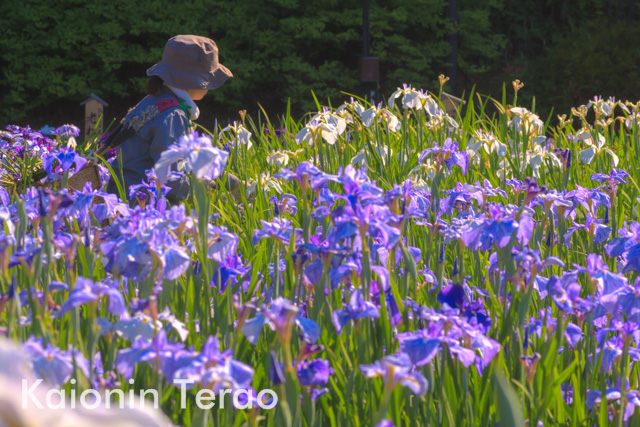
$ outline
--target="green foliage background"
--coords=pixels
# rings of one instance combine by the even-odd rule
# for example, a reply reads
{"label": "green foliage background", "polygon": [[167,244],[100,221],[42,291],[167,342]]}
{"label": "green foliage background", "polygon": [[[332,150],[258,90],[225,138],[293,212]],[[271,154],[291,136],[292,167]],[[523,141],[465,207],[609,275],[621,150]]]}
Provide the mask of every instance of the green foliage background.
{"label": "green foliage background", "polygon": [[[211,126],[214,116],[223,121],[236,119],[239,109],[257,112],[259,102],[268,112],[284,113],[288,100],[295,115],[315,108],[311,91],[320,99],[340,103],[346,96],[341,91],[359,94],[358,59],[362,52],[362,0],[240,0],[236,1],[200,0],[187,1],[5,0],[0,5],[0,124],[60,125],[64,122],[83,123],[79,103],[94,92],[110,104],[106,114],[119,118],[143,96],[147,68],[160,60],[165,41],[175,34],[190,33],[212,37],[219,45],[221,61],[233,71],[235,77],[201,101],[202,124]],[[460,80],[458,94],[475,86],[486,94],[499,94],[503,82],[518,78],[526,83],[522,98],[537,96],[539,108],[568,108],[597,94],[638,98],[640,86],[640,53],[637,43],[639,2],[616,0],[492,0],[486,1],[458,0],[458,20],[454,27],[446,17],[447,0],[371,0],[370,55],[380,57],[380,93],[384,98],[404,82],[429,90],[437,90],[437,75],[449,72],[449,33],[457,31],[459,40],[458,71]]]}

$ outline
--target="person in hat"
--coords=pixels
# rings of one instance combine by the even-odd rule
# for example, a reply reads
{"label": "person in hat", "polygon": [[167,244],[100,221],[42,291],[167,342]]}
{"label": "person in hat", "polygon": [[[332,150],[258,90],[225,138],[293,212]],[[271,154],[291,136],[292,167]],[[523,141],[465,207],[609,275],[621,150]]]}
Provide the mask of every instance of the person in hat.
{"label": "person in hat", "polygon": [[[112,164],[116,176],[124,182],[124,187],[127,192],[130,186],[140,184],[146,177],[146,171],[152,169],[164,151],[172,144],[191,132],[192,126],[191,121],[198,118],[199,110],[195,103],[203,98],[208,91],[218,88],[234,75],[218,61],[218,46],[209,38],[192,35],[178,35],[167,41],[161,61],[148,69],[147,96],[131,109],[123,120],[121,139],[126,138],[118,145],[119,157]],[[167,196],[169,202],[176,203],[186,198],[190,192],[188,177],[166,183],[171,189]],[[236,196],[240,186],[238,179],[229,173],[227,188]],[[112,178],[108,183],[107,192],[117,194],[117,186]]]}

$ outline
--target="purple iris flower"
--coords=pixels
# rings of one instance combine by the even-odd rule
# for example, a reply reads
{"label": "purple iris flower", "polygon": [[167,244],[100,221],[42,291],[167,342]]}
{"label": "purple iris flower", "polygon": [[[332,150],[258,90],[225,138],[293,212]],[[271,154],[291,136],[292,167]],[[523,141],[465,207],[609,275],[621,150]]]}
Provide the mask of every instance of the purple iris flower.
{"label": "purple iris flower", "polygon": [[621,272],[624,274],[634,271],[636,272],[640,272],[640,244],[635,244],[629,251],[626,257],[627,259],[627,263]]}
{"label": "purple iris flower", "polygon": [[581,229],[586,231],[589,236],[592,237],[594,244],[602,244],[608,240],[612,232],[612,228],[603,224],[601,219],[595,217],[589,212],[586,219],[585,224],[581,224],[574,222],[574,226],[568,229],[564,236],[564,241],[568,248],[571,244],[571,237],[574,232]]}
{"label": "purple iris flower", "polygon": [[547,192],[547,187],[543,185],[544,186],[539,186],[536,179],[530,177],[526,177],[523,184],[523,188],[525,191],[525,195],[523,203],[524,207],[527,205],[538,196]]}
{"label": "purple iris flower", "polygon": [[482,374],[483,370],[500,351],[501,345],[496,341],[479,332],[476,332],[472,339],[471,345],[471,349],[478,351],[481,355],[475,358],[475,365],[479,373]]}
{"label": "purple iris flower", "polygon": [[[229,284],[233,286],[237,284],[239,279],[248,274],[251,270],[250,263],[243,264],[241,255],[236,254],[231,256],[230,256],[222,262],[213,274],[213,278],[211,282],[211,287],[215,286],[219,288],[220,293],[223,293]],[[247,293],[249,284],[251,280],[251,275],[248,275],[243,281],[243,291]]]}
{"label": "purple iris flower", "polygon": [[364,376],[368,378],[382,377],[384,381],[386,390],[392,390],[399,385],[407,386],[415,395],[422,396],[426,393],[428,386],[428,381],[420,371],[411,371],[412,363],[409,357],[406,354],[402,353],[398,355],[388,355],[370,365],[360,365],[359,367]]}
{"label": "purple iris flower", "polygon": [[309,162],[301,162],[296,168],[295,172],[293,172],[287,168],[283,168],[280,172],[274,175],[275,178],[282,178],[288,180],[296,180],[300,187],[304,189],[308,187],[309,179],[312,178],[325,176],[326,175],[315,166]]}
{"label": "purple iris flower", "polygon": [[78,277],[74,287],[69,293],[68,299],[65,301],[56,315],[56,317],[60,317],[75,308],[90,302],[97,301],[106,296],[109,298],[108,307],[108,311],[114,315],[127,317],[128,313],[125,301],[121,292],[117,289],[101,283],[95,283],[89,279],[82,277]]}
{"label": "purple iris flower", "polygon": [[376,273],[379,279],[380,280],[371,280],[370,293],[371,301],[375,303],[377,307],[381,307],[380,299],[382,295],[385,299],[385,302],[390,320],[393,325],[398,324],[402,319],[402,315],[396,301],[389,284],[389,274],[386,268],[379,266],[373,266],[372,268]]}
{"label": "purple iris flower", "polygon": [[324,265],[322,261],[318,259],[309,263],[304,270],[304,276],[308,282],[315,286],[320,284],[322,277],[324,269]]}
{"label": "purple iris flower", "polygon": [[381,220],[371,221],[371,233],[374,229],[378,231],[377,237],[382,245],[388,249],[395,247],[402,237],[402,234],[400,229],[389,224],[385,220]]}
{"label": "purple iris flower", "polygon": [[[56,281],[52,281],[49,286],[49,292],[51,293],[64,290],[68,290],[68,285],[65,283]],[[31,296],[35,298],[41,305],[45,305],[44,297],[44,293],[42,290],[38,290],[31,286]],[[18,297],[22,306],[29,306],[29,294],[28,290],[24,289],[18,293]],[[2,295],[0,298],[0,305],[5,302],[14,297],[15,291],[15,284],[13,283],[7,293]]]}
{"label": "purple iris flower", "polygon": [[406,180],[404,186],[409,186],[408,190],[402,189],[398,184],[394,184],[392,188],[385,193],[384,193],[383,197],[385,204],[391,208],[395,205],[398,200],[405,198],[407,191],[410,190],[412,184],[410,180]]}
{"label": "purple iris flower", "polygon": [[379,318],[379,309],[370,301],[365,301],[363,297],[361,289],[356,289],[351,295],[349,303],[345,305],[345,309],[340,309],[333,311],[332,320],[338,334],[340,334],[345,325],[351,320],[356,321],[363,318]]}
{"label": "purple iris flower", "polygon": [[189,267],[191,262],[191,258],[182,246],[179,245],[177,240],[174,235],[164,228],[157,228],[152,231],[152,236],[149,242],[150,252],[156,255],[159,262],[160,271],[156,273],[158,277],[162,276],[167,280],[175,280],[183,274]]}
{"label": "purple iris flower", "polygon": [[169,307],[165,307],[163,311],[158,315],[158,319],[167,323],[178,335],[181,341],[185,342],[189,334],[189,331],[186,327],[184,323],[176,318],[176,316],[171,313]]}
{"label": "purple iris flower", "polygon": [[566,214],[567,216],[574,211],[578,204],[582,205],[588,212],[597,212],[598,206],[603,206],[610,209],[611,207],[611,199],[607,194],[597,189],[590,189],[576,185],[576,189],[566,193],[565,198],[574,202],[572,208],[567,210]]}
{"label": "purple iris flower", "polygon": [[481,186],[479,182],[477,182],[474,184],[463,184],[462,187],[469,194],[471,198],[475,199],[481,207],[486,202],[489,197],[501,197],[505,199],[508,199],[507,195],[505,191],[499,188],[494,188],[490,182],[486,178]]}
{"label": "purple iris flower", "polygon": [[48,125],[44,125],[44,126],[40,128],[38,132],[39,132],[44,136],[54,136],[55,134],[55,130],[57,130],[53,127]]}
{"label": "purple iris flower", "polygon": [[539,272],[549,267],[555,266],[563,268],[565,264],[558,257],[551,256],[543,260],[540,255],[540,251],[531,249],[525,247],[521,250],[513,250],[513,259],[526,271],[531,271],[534,267],[536,272]]}
{"label": "purple iris flower", "polygon": [[350,256],[349,259],[342,264],[335,268],[329,271],[329,276],[332,290],[333,289],[337,288],[340,284],[345,283],[350,283],[351,277],[355,274],[361,274],[361,268],[360,259],[356,259],[357,255]]}
{"label": "purple iris flower", "polygon": [[269,377],[272,382],[275,386],[285,383],[285,376],[283,370],[283,364],[278,361],[275,353],[272,349],[269,353],[270,355],[270,363],[271,363],[269,371]]}
{"label": "purple iris flower", "polygon": [[455,356],[462,365],[467,368],[473,364],[476,360],[476,355],[475,351],[465,346],[461,345],[457,339],[446,338],[442,341],[447,342],[449,351],[453,356]]}
{"label": "purple iris flower", "polygon": [[[406,248],[409,254],[413,259],[416,265],[417,265],[422,257],[422,250],[417,247],[407,245]],[[383,247],[377,250],[377,253],[381,261],[381,265],[387,265],[388,260],[389,250]],[[400,247],[397,247],[395,251],[395,264],[398,268],[403,258],[403,253]],[[403,238],[403,243],[407,244],[406,243],[406,238]]]}
{"label": "purple iris flower", "polygon": [[[293,138],[293,135],[290,133],[288,133],[286,127],[279,127],[275,129],[274,133],[275,137],[282,140],[282,142],[285,142],[285,136],[289,136],[289,138]],[[269,129],[264,127],[263,131],[264,135],[268,135],[267,136],[271,135],[271,133]]]}
{"label": "purple iris flower", "polygon": [[595,281],[597,285],[597,289],[600,294],[605,295],[611,294],[626,287],[628,283],[627,278],[618,274],[611,272],[606,264],[603,263],[600,255],[596,254],[589,254],[587,257],[587,263],[586,268],[581,266],[575,265],[577,273],[586,273],[591,281]]}
{"label": "purple iris flower", "polygon": [[439,215],[453,215],[454,211],[458,210],[461,211],[466,211],[471,205],[470,199],[469,195],[460,192],[452,191],[445,191],[446,196],[440,199],[440,210]]}
{"label": "purple iris flower", "polygon": [[621,256],[627,252],[640,241],[640,223],[633,221],[629,226],[625,220],[623,227],[618,230],[619,237],[612,239],[609,243],[605,245],[605,250],[608,256],[613,257]]}
{"label": "purple iris flower", "polygon": [[[536,334],[540,339],[543,327],[546,327],[548,332],[546,335],[547,339],[554,334],[556,326],[556,321],[550,306],[546,310],[542,309],[540,312],[539,317],[531,317],[529,322],[525,329],[525,348],[528,347],[528,340],[531,335]],[[584,335],[581,329],[576,325],[569,321],[563,335],[572,349],[582,339]],[[546,320],[546,326],[544,323]]]}
{"label": "purple iris flower", "polygon": [[611,295],[615,298],[615,302],[620,305],[629,321],[637,323],[640,323],[640,283],[626,287]]}
{"label": "purple iris flower", "polygon": [[167,359],[172,359],[174,355],[183,349],[182,344],[173,344],[168,341],[164,329],[161,329],[150,342],[146,340],[142,337],[138,337],[130,348],[120,349],[117,354],[115,362],[115,366],[118,371],[124,378],[128,380],[133,377],[136,364],[141,362],[160,363],[154,367],[162,370]]}
{"label": "purple iris flower", "polygon": [[280,241],[286,246],[288,246],[290,242],[292,233],[299,234],[302,229],[294,229],[290,220],[282,218],[276,217],[271,222],[265,221],[261,219],[260,221],[263,227],[262,229],[255,229],[252,241],[253,245],[257,244],[259,240],[272,237]]}
{"label": "purple iris flower", "polygon": [[214,180],[221,176],[228,162],[229,154],[225,151],[214,147],[210,137],[206,135],[201,135],[196,132],[180,137],[178,142],[170,146],[167,150],[163,151],[160,158],[153,167],[159,181],[163,183],[167,182],[170,174],[170,168],[176,163],[182,160],[186,160],[185,167],[185,173],[192,173],[198,179]]}
{"label": "purple iris flower", "polygon": [[549,212],[551,209],[557,216],[558,208],[565,209],[573,207],[573,201],[566,198],[564,194],[559,193],[555,190],[550,190],[545,193],[538,195],[537,200],[541,201],[545,208],[545,212]]}
{"label": "purple iris flower", "polygon": [[555,148],[554,152],[561,160],[565,168],[566,169],[570,168],[572,164],[572,153],[571,149],[567,148],[568,149]]}
{"label": "purple iris flower", "polygon": [[626,171],[619,169],[612,168],[610,174],[608,175],[600,173],[596,173],[591,175],[591,179],[597,182],[602,183],[609,183],[610,187],[614,187],[619,185],[628,183],[629,175]]}
{"label": "purple iris flower", "polygon": [[43,168],[48,174],[52,174],[55,172],[54,167],[54,162],[57,160],[59,167],[63,172],[69,170],[75,164],[75,170],[78,171],[87,163],[86,159],[78,154],[72,148],[61,148],[59,151],[51,153],[46,153],[41,156]]}
{"label": "purple iris flower", "polygon": [[[493,321],[491,317],[485,313],[485,307],[480,297],[475,301],[467,302],[463,303],[462,310],[460,314],[471,326],[476,328],[481,332],[485,334],[488,333],[492,326]],[[474,287],[475,291],[480,293],[479,288]]]}
{"label": "purple iris flower", "polygon": [[66,124],[54,129],[56,130],[51,133],[58,136],[73,137],[78,137],[80,133],[80,129],[74,125]]}
{"label": "purple iris flower", "polygon": [[629,321],[624,322],[611,318],[608,327],[601,328],[596,334],[596,341],[598,346],[602,347],[609,333],[614,332],[618,332],[622,338],[623,342],[630,338],[634,340],[636,343],[640,342],[640,327],[637,323]]}
{"label": "purple iris flower", "polygon": [[226,227],[222,226],[215,226],[208,223],[208,258],[217,261],[218,263],[222,263],[227,259],[235,255],[239,239],[238,236],[233,233],[227,231]]}
{"label": "purple iris flower", "polygon": [[432,331],[430,331],[425,329],[414,332],[410,332],[398,334],[398,340],[400,344],[400,350],[410,358],[412,364],[418,366],[422,366],[430,362],[439,352],[441,343],[441,339],[433,335]]}
{"label": "purple iris flower", "polygon": [[[593,410],[596,403],[600,403],[602,399],[601,394],[603,393],[599,390],[588,390],[587,392],[585,404],[589,409]],[[605,393],[605,397],[606,401],[615,400],[620,399],[621,395],[619,388],[608,388]]]}
{"label": "purple iris flower", "polygon": [[475,251],[481,248],[488,250],[491,246],[492,242],[485,236],[484,229],[485,221],[484,217],[473,218],[469,217],[466,221],[457,219],[457,218],[452,219],[452,225],[446,228],[443,233],[445,238],[445,243],[455,240],[459,240],[468,248]]}
{"label": "purple iris flower", "polygon": [[274,289],[278,286],[280,287],[284,286],[285,281],[283,272],[288,268],[284,257],[279,260],[277,267],[277,271],[281,274],[279,275],[280,280],[278,284],[276,281],[277,277],[276,272],[276,267],[275,263],[269,263],[267,267],[269,275],[271,279],[270,286],[267,292],[270,298]]}
{"label": "purple iris flower", "polygon": [[466,174],[469,164],[469,159],[466,151],[459,151],[458,147],[458,143],[447,137],[441,149],[436,143],[434,147],[423,150],[419,157],[419,163],[422,163],[428,156],[433,156],[437,164],[441,164],[444,163],[450,172],[454,165],[458,165],[462,170],[464,176]]}
{"label": "purple iris flower", "polygon": [[374,184],[375,182],[370,181],[364,169],[358,169],[351,165],[347,165],[344,169],[340,168],[337,174],[338,180],[343,186],[344,194],[352,196],[357,196],[361,200],[371,199],[383,201],[383,190]]}
{"label": "purple iris flower", "polygon": [[[494,241],[500,249],[506,246],[510,243],[513,233],[519,228],[519,224],[512,218],[508,216],[500,206],[491,203],[487,205],[487,210],[492,219],[474,219],[461,225],[460,233],[462,242],[469,248],[473,250],[484,249],[482,250],[489,250]],[[527,237],[532,228],[528,223],[527,228],[522,237]]]}
{"label": "purple iris flower", "polygon": [[571,322],[568,322],[566,327],[564,333],[565,338],[570,347],[570,348],[574,349],[579,342],[584,336],[584,334],[579,326]]}
{"label": "purple iris flower", "polygon": [[64,257],[67,265],[70,269],[75,258],[76,249],[79,242],[77,236],[64,232],[58,232],[52,241],[53,244],[60,252]]}
{"label": "purple iris flower", "polygon": [[458,284],[452,284],[444,287],[438,295],[437,300],[442,304],[446,304],[452,308],[457,308],[461,309],[463,305],[466,300],[466,293],[464,287]]}
{"label": "purple iris flower", "polygon": [[262,329],[265,324],[269,324],[277,333],[281,340],[285,340],[290,334],[290,329],[294,323],[298,325],[301,333],[301,339],[308,344],[313,344],[320,338],[320,327],[312,320],[301,316],[300,309],[287,299],[280,297],[271,303],[270,307],[261,309],[255,317],[246,321],[242,329],[243,333],[249,342],[256,346]]}
{"label": "purple iris flower", "polygon": [[505,179],[504,182],[507,185],[512,188],[518,193],[521,191],[526,190],[526,186],[523,181],[522,181],[518,179]]}
{"label": "purple iris flower", "polygon": [[274,204],[274,214],[277,218],[285,213],[285,212],[290,214],[291,216],[295,216],[297,209],[297,199],[294,195],[288,194],[283,194],[280,199],[275,195],[270,198],[269,201]]}
{"label": "purple iris flower", "polygon": [[623,419],[626,423],[629,419],[634,413],[637,407],[640,407],[640,391],[632,390],[627,393],[626,397],[627,405],[626,403]]}
{"label": "purple iris flower", "polygon": [[557,292],[552,298],[560,310],[569,313],[574,313],[574,309],[578,309],[584,312],[590,311],[593,306],[593,304],[579,297],[582,290],[581,286],[577,283],[572,283],[565,289],[560,286],[556,286]]}
{"label": "purple iris flower", "polygon": [[472,195],[459,183],[458,183],[455,190],[446,190],[442,192],[447,196],[440,198],[440,208],[439,215],[453,215],[455,210],[463,211],[467,211],[471,206]]}
{"label": "purple iris flower", "polygon": [[70,380],[74,372],[74,363],[88,378],[89,374],[89,366],[86,360],[78,350],[72,349],[67,351],[63,351],[49,344],[44,348],[42,340],[31,336],[24,344],[23,349],[32,363],[35,374],[42,378],[54,388],[61,388],[66,382]]}
{"label": "purple iris flower", "polygon": [[301,362],[297,367],[297,376],[301,385],[306,386],[319,386],[321,387],[327,385],[332,371],[330,367],[329,362],[323,359],[313,359],[315,360]]}
{"label": "purple iris flower", "polygon": [[424,224],[429,217],[430,213],[432,210],[431,195],[417,190],[413,190],[408,202],[404,208],[404,213],[403,218],[417,218],[416,223],[419,225]]}
{"label": "purple iris flower", "polygon": [[190,379],[198,383],[202,378],[204,368],[203,359],[201,355],[191,349],[185,349],[181,348],[176,350],[170,355],[165,353],[153,360],[149,360],[149,363],[158,363],[160,360],[161,372],[167,382],[173,384],[176,379]]}
{"label": "purple iris flower", "polygon": [[581,286],[578,282],[578,272],[573,270],[568,270],[563,272],[562,276],[559,278],[553,275],[549,279],[546,284],[546,290],[552,295],[555,302],[561,310],[566,311],[573,312],[573,308],[579,308],[588,312],[592,306],[591,302],[581,299],[579,296],[582,290]]}
{"label": "purple iris flower", "polygon": [[[116,272],[126,277],[133,278],[140,280],[148,276],[151,272],[152,259],[147,243],[135,237],[121,236],[120,238],[104,242],[99,245],[107,262],[105,266],[105,270],[113,274]],[[114,230],[113,224],[110,230]]]}
{"label": "purple iris flower", "polygon": [[31,266],[35,257],[42,251],[42,246],[35,247],[35,241],[28,241],[25,248],[17,248],[10,256],[10,260],[7,267],[12,268],[21,265],[23,261],[29,266]]}
{"label": "purple iris flower", "polygon": [[6,189],[2,187],[0,187],[0,204],[1,202],[3,206],[8,207],[10,204],[11,199]]}
{"label": "purple iris flower", "polygon": [[334,227],[327,233],[327,237],[328,243],[332,246],[336,246],[344,239],[354,236],[358,231],[358,225],[355,221],[351,220],[346,220],[342,221],[336,222]]}
{"label": "purple iris flower", "polygon": [[536,368],[538,363],[542,356],[538,353],[535,353],[531,356],[520,356],[520,361],[524,367],[526,373],[528,382],[531,383],[535,374]]}
{"label": "purple iris flower", "polygon": [[322,187],[319,192],[318,199],[317,198],[318,203],[324,204],[328,207],[329,207],[333,206],[336,200],[336,194],[335,194],[327,187]]}
{"label": "purple iris flower", "polygon": [[111,194],[104,193],[100,193],[96,194],[103,198],[103,202],[94,204],[91,209],[97,220],[101,223],[105,220],[114,217],[117,211],[121,209],[124,210],[124,206],[120,205],[118,196]]}
{"label": "purple iris flower", "polygon": [[108,320],[100,317],[98,320],[103,334],[113,330],[120,336],[133,342],[139,337],[141,337],[146,340],[151,340],[157,331],[162,327],[162,323],[158,321],[154,322],[149,315],[139,312],[136,315],[128,319],[120,319],[115,324],[111,324]]}
{"label": "purple iris flower", "polygon": [[[147,206],[156,206],[158,202],[165,199],[166,195],[170,192],[171,188],[161,183],[158,185],[152,181],[148,181],[143,180],[139,185],[131,185],[129,188],[129,199],[132,200],[138,199],[140,203],[144,201]],[[160,193],[158,188],[158,187],[160,187]]]}
{"label": "purple iris flower", "polygon": [[606,341],[600,350],[602,353],[601,365],[602,371],[606,373],[611,371],[613,364],[618,357],[622,355],[623,351],[624,344],[621,337],[617,336],[613,337]]}
{"label": "purple iris flower", "polygon": [[519,224],[514,219],[507,217],[503,209],[499,206],[495,204],[490,204],[487,210],[493,219],[486,226],[485,233],[492,237],[500,249],[508,245],[511,239],[512,233],[519,228]]}
{"label": "purple iris flower", "polygon": [[249,388],[253,379],[254,371],[251,367],[234,359],[230,349],[220,352],[218,338],[213,336],[208,338],[202,351],[202,357],[204,361],[205,370],[202,376],[202,384],[213,389],[215,393],[222,389],[228,388],[233,389]]}

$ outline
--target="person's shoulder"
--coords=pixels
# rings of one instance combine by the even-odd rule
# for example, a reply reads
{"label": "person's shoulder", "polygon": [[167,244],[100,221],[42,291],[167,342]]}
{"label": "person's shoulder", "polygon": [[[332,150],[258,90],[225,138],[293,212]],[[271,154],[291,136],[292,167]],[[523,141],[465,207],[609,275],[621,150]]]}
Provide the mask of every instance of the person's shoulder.
{"label": "person's shoulder", "polygon": [[131,127],[136,131],[140,130],[144,126],[153,122],[159,123],[176,120],[189,123],[185,112],[181,109],[177,98],[169,91],[163,91],[156,96],[147,95],[130,113],[130,117],[127,122],[127,126]]}
{"label": "person's shoulder", "polygon": [[181,107],[180,102],[176,95],[167,87],[163,86],[163,88],[157,96],[153,98],[154,104],[158,111],[159,118],[163,119],[169,116],[178,117],[187,121],[188,121],[186,113]]}

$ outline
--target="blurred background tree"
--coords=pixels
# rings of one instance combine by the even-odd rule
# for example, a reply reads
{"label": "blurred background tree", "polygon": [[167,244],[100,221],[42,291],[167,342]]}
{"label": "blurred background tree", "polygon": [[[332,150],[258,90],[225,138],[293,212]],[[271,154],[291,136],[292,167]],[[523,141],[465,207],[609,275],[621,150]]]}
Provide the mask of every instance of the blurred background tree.
{"label": "blurred background tree", "polygon": [[[214,38],[220,49],[220,61],[231,69],[235,77],[200,101],[202,113],[200,123],[210,128],[216,118],[223,124],[238,117],[237,110],[244,109],[254,115],[261,104],[269,114],[283,114],[289,101],[293,115],[298,117],[315,107],[311,90],[323,104],[329,99],[335,105],[349,98],[343,92],[359,94],[358,59],[362,52],[362,0],[237,0],[229,3],[217,0],[142,0],[134,2],[126,0],[4,0],[0,5],[0,125],[15,123],[36,126],[83,122],[80,102],[93,92],[108,102],[107,121],[122,116],[143,96],[147,68],[160,60],[166,40],[176,34],[196,34]],[[636,24],[640,2],[616,0],[454,0],[370,0],[370,54],[380,59],[379,99],[383,99],[404,83],[437,92],[437,75],[457,70],[456,95],[467,93],[474,87],[481,93],[500,98],[503,83],[517,78],[526,83],[518,98],[527,106],[535,95],[537,109],[544,117],[554,106],[557,112],[569,112],[569,108],[597,95],[640,99],[640,49],[635,41],[640,30]],[[450,35],[457,35],[457,54],[452,65]],[[455,5],[457,18],[453,23],[448,17],[450,5]]]}

